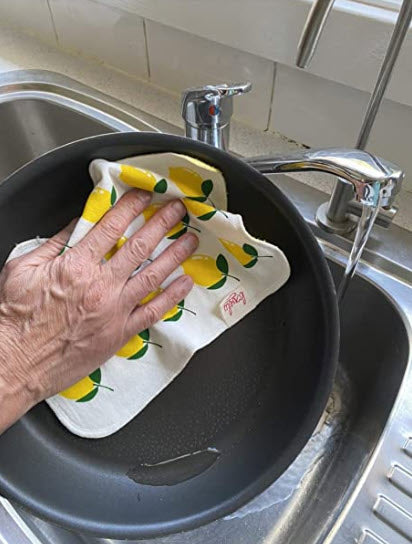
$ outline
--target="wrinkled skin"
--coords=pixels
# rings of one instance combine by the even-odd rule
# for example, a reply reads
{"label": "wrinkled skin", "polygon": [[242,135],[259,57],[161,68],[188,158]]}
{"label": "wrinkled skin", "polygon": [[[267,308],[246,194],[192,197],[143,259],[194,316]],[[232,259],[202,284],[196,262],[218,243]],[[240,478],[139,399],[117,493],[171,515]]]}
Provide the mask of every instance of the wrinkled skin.
{"label": "wrinkled skin", "polygon": [[102,263],[102,258],[114,245],[134,218],[150,204],[150,193],[134,190],[127,193],[76,246],[60,254],[74,227],[75,221],[39,248],[6,264],[0,275],[0,433],[13,423],[35,404],[70,386],[99,367],[134,335],[151,326],[188,294],[193,285],[191,278],[183,274],[158,296],[143,306],[137,303],[156,288],[194,251],[198,243],[196,236],[188,233],[180,237],[150,264],[131,278],[131,274],[152,252],[167,232],[179,222],[187,211],[179,200],[169,203],[159,211],[106,263]]}

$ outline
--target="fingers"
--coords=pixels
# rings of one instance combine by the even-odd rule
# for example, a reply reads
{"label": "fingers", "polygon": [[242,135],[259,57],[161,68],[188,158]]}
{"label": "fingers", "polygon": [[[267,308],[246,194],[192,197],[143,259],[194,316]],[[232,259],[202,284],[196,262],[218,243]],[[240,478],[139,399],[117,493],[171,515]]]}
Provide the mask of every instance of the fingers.
{"label": "fingers", "polygon": [[138,332],[150,327],[162,318],[166,312],[170,310],[188,295],[193,286],[193,280],[187,275],[181,276],[172,283],[161,293],[149,302],[137,308],[132,312],[126,325],[126,334],[130,337]]}
{"label": "fingers", "polygon": [[197,236],[191,233],[186,233],[173,243],[164,251],[149,265],[133,277],[128,280],[123,291],[126,303],[135,306],[137,302],[143,299],[152,292],[157,290],[162,283],[192,254],[197,247],[199,242]]}
{"label": "fingers", "polygon": [[58,256],[61,251],[66,245],[75,227],[78,218],[74,218],[69,224],[39,247],[28,254],[27,257],[39,263],[45,260],[50,260]]}
{"label": "fingers", "polygon": [[156,212],[142,228],[132,236],[110,260],[107,265],[110,267],[117,277],[126,280],[134,270],[148,258],[168,231],[176,225],[186,214],[186,210],[181,201],[177,200],[169,203]]}
{"label": "fingers", "polygon": [[87,252],[92,260],[99,262],[112,248],[123,234],[131,222],[139,215],[140,215],[149,204],[151,199],[151,193],[140,190],[131,190],[126,193],[102,218],[80,242],[76,246],[76,252]]}

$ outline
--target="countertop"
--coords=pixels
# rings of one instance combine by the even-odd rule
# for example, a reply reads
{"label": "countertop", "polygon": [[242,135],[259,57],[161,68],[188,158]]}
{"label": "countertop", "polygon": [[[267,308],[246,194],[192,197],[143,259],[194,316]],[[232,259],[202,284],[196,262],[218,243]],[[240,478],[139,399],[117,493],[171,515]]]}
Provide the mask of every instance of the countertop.
{"label": "countertop", "polygon": [[[180,97],[139,79],[131,77],[96,60],[88,59],[40,41],[36,38],[7,27],[0,26],[0,72],[25,69],[40,69],[54,71],[68,76],[162,119],[179,127],[184,127],[180,114]],[[295,149],[300,146],[278,133],[260,131],[233,120],[231,130],[231,150],[241,155],[248,156],[279,153]],[[412,192],[403,191],[397,202],[399,210],[394,222],[399,226],[412,231]],[[325,193],[330,193],[334,180],[332,176],[318,173],[291,174],[291,176]]]}

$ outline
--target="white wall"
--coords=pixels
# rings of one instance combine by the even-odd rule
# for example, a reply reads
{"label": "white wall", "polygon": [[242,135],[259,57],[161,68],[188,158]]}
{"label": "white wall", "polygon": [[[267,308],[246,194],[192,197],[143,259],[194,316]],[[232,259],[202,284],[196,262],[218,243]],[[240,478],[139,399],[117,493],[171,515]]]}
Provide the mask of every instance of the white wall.
{"label": "white wall", "polygon": [[[47,41],[75,51],[176,93],[186,87],[219,82],[253,81],[254,89],[250,94],[236,100],[235,115],[238,119],[260,130],[277,131],[292,139],[311,146],[354,146],[362,118],[396,15],[394,11],[373,8],[366,17],[356,1],[338,0],[331,16],[310,69],[304,72],[293,66],[299,34],[311,3],[306,0],[197,0],[60,0],[0,0],[0,18],[28,30]],[[398,164],[407,171],[407,189],[412,191],[412,33],[406,43],[391,85],[371,137],[369,149]]]}

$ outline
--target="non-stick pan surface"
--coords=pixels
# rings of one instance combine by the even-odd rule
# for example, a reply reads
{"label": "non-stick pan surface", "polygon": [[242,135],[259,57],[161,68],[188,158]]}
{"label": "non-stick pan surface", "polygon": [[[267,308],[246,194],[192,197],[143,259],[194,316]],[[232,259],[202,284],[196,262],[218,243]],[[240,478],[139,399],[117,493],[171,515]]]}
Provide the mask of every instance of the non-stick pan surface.
{"label": "non-stick pan surface", "polygon": [[[194,356],[183,372],[127,426],[107,439],[89,440],[74,436],[61,425],[45,403],[40,404],[0,437],[0,493],[29,509],[37,515],[77,531],[117,538],[146,538],[196,527],[233,511],[262,491],[284,471],[300,451],[313,431],[325,405],[331,386],[337,357],[338,337],[337,311],[332,281],[324,258],[312,234],[289,200],[261,174],[227,153],[188,139],[153,133],[119,133],[89,138],[61,147],[35,160],[12,175],[0,187],[0,259],[2,264],[15,243],[37,236],[50,236],[79,214],[92,187],[87,166],[96,157],[116,160],[133,155],[171,151],[190,155],[213,165],[221,170],[227,182],[230,211],[242,214],[248,231],[279,246],[290,260],[292,276],[282,289],[265,300],[248,316]],[[142,467],[198,451],[204,452],[153,468]]]}

